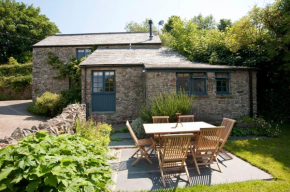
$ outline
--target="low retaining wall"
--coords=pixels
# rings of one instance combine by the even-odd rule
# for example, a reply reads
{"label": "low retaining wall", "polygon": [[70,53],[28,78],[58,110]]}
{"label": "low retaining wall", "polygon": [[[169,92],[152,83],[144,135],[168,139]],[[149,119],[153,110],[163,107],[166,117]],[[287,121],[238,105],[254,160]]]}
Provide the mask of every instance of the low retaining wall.
{"label": "low retaining wall", "polygon": [[46,130],[49,134],[56,135],[63,133],[74,134],[73,127],[74,129],[74,124],[76,119],[79,118],[84,121],[85,121],[86,117],[86,105],[84,104],[71,104],[64,108],[62,113],[59,115],[49,120],[45,123],[42,123],[37,126],[33,126],[30,128],[19,128],[19,127],[12,133],[10,137],[5,137],[4,139],[0,139],[0,148],[11,144],[17,144],[18,140],[29,135],[33,133],[37,133],[39,131]]}

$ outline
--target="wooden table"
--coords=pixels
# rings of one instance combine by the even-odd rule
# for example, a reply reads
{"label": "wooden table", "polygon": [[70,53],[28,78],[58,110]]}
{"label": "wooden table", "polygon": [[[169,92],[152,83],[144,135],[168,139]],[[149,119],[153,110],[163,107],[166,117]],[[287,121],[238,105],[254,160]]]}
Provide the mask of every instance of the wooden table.
{"label": "wooden table", "polygon": [[216,126],[203,122],[186,122],[182,123],[179,123],[177,128],[176,125],[176,123],[165,123],[147,124],[143,124],[145,131],[146,134],[156,134],[173,133],[171,134],[178,133],[188,133],[199,132],[200,130],[200,128],[212,128],[216,127]]}

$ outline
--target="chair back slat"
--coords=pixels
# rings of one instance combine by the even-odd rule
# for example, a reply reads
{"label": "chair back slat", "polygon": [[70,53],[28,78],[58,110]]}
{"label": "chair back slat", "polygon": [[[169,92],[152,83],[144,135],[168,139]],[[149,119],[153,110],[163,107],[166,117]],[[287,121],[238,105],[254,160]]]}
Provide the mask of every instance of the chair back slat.
{"label": "chair back slat", "polygon": [[180,115],[179,118],[178,122],[194,122],[194,115]]}
{"label": "chair back slat", "polygon": [[138,140],[128,120],[126,123],[126,125],[136,145],[138,145]]}
{"label": "chair back slat", "polygon": [[211,128],[201,128],[197,146],[197,152],[216,152],[218,149],[221,135],[224,129],[224,126],[219,126],[221,127]]}
{"label": "chair back slat", "polygon": [[164,154],[162,158],[162,162],[171,161],[182,160],[186,159],[191,138],[193,136],[192,132],[191,134],[172,134],[164,135],[164,144],[163,142],[164,148]]}
{"label": "chair back slat", "polygon": [[223,139],[223,141],[226,141],[230,134],[234,125],[234,124],[236,121],[232,119],[227,118],[223,118],[223,120],[221,126],[224,126],[225,128],[223,132],[222,131],[221,139]]}
{"label": "chair back slat", "polygon": [[152,116],[153,122],[154,123],[169,123],[169,116]]}

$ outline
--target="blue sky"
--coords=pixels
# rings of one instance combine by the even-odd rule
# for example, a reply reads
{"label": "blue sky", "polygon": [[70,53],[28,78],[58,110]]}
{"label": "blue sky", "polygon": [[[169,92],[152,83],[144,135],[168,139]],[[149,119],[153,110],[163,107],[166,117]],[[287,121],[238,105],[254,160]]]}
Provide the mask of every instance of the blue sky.
{"label": "blue sky", "polygon": [[156,25],[161,20],[165,21],[172,15],[177,15],[184,19],[190,19],[200,13],[205,16],[211,14],[212,14],[217,21],[223,18],[231,19],[232,21],[236,21],[246,14],[255,5],[262,7],[275,1],[273,0],[21,0],[23,1],[17,0],[26,4],[32,4],[36,7],[41,7],[41,13],[46,15],[49,19],[57,25],[63,34],[72,33],[83,33],[106,32],[120,32],[124,31],[125,24],[130,21],[142,22],[146,18],[151,18]]}

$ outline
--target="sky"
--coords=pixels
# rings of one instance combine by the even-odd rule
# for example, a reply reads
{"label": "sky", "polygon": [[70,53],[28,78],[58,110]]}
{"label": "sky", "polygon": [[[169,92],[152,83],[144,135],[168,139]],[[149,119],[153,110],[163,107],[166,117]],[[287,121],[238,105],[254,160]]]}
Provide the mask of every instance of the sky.
{"label": "sky", "polygon": [[134,21],[140,23],[146,19],[144,18],[151,18],[156,26],[160,20],[168,21],[167,20],[170,16],[175,15],[179,16],[183,19],[190,19],[199,14],[206,16],[212,14],[217,22],[222,18],[231,19],[232,21],[236,21],[247,14],[255,4],[260,7],[264,7],[268,4],[274,2],[274,0],[17,0],[18,2],[22,2],[28,5],[32,4],[36,7],[40,7],[41,11],[41,14],[45,14],[50,20],[55,23],[63,34],[82,33],[115,32],[122,32],[126,30],[124,28],[127,22]]}

